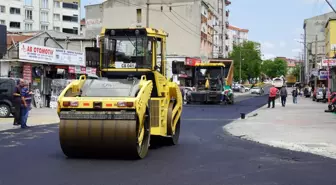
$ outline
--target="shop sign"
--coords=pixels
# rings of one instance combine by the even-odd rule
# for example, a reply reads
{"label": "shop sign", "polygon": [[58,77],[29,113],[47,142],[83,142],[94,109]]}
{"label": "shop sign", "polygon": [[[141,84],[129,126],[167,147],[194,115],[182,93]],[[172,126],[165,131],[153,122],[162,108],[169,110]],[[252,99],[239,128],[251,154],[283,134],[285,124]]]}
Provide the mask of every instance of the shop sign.
{"label": "shop sign", "polygon": [[201,60],[196,58],[186,58],[185,65],[191,66],[195,66],[197,63],[201,63]]}
{"label": "shop sign", "polygon": [[87,67],[75,66],[69,66],[68,72],[72,74],[96,74],[96,68]]}
{"label": "shop sign", "polygon": [[323,59],[322,62],[322,66],[327,67],[328,66],[328,62],[329,62],[329,66],[336,66],[336,59]]}
{"label": "shop sign", "polygon": [[328,77],[328,71],[322,70],[320,71],[319,72],[319,80],[326,80]]}
{"label": "shop sign", "polygon": [[72,65],[85,66],[85,57],[84,52],[80,52],[68,50],[59,49],[41,46],[31,44],[23,43],[19,43],[19,59],[31,60],[36,61],[46,62],[52,64],[68,65]]}
{"label": "shop sign", "polygon": [[32,83],[32,65],[30,64],[24,64],[23,67],[23,79],[29,81],[27,82]]}

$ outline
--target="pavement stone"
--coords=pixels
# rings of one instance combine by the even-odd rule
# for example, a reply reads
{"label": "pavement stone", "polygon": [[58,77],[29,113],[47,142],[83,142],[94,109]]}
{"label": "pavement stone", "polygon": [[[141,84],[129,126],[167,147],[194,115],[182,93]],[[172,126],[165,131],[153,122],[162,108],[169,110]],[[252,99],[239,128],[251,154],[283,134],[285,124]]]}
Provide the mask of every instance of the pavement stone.
{"label": "pavement stone", "polygon": [[336,115],[331,113],[325,113],[324,110],[327,109],[327,104],[314,102],[310,98],[298,97],[298,104],[293,104],[291,94],[287,98],[287,102],[286,107],[282,107],[279,99],[276,100],[276,104],[274,109],[268,109],[267,105],[246,115],[246,119],[239,119],[223,127],[225,131],[230,133],[235,136],[276,147],[283,148],[296,151],[307,152],[336,159],[336,139],[335,135],[336,127]]}
{"label": "pavement stone", "polygon": [[[54,124],[59,122],[59,119],[57,114],[56,109],[46,108],[34,108],[30,111],[27,123],[28,126],[32,126],[43,125]],[[14,126],[13,124],[14,118],[12,117],[8,117],[10,118],[0,118],[0,131],[11,129],[20,128],[20,126]]]}

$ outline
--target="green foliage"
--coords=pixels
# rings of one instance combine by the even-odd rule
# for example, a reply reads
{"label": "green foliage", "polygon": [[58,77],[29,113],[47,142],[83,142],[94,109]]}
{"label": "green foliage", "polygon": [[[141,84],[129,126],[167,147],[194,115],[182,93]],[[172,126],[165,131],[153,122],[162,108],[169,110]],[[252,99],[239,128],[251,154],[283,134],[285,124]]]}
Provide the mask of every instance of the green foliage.
{"label": "green foliage", "polygon": [[256,49],[255,43],[251,41],[247,41],[240,45],[234,45],[233,47],[233,51],[230,53],[229,58],[233,60],[234,60],[234,79],[235,81],[239,80],[240,72],[240,63],[241,65],[241,76],[242,80],[246,80],[250,78],[256,78],[260,76],[261,68],[261,55],[260,51]]}
{"label": "green foliage", "polygon": [[281,59],[276,59],[274,60],[267,60],[263,61],[261,68],[262,73],[264,73],[266,75],[271,78],[282,76],[286,76],[287,72],[287,62]]}
{"label": "green foliage", "polygon": [[299,79],[300,75],[300,71],[301,65],[299,65],[301,64],[297,65],[292,69],[291,70],[290,74],[296,77],[296,79]]}

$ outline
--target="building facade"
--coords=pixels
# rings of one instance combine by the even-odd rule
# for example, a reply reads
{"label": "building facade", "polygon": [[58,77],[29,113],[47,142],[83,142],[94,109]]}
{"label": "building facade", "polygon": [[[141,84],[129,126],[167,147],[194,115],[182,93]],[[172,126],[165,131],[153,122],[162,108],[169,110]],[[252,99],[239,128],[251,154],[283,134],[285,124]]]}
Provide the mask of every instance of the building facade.
{"label": "building facade", "polygon": [[[204,59],[223,56],[224,57],[228,56],[224,46],[227,21],[227,16],[225,7],[231,3],[227,0],[208,0],[204,1],[200,0],[171,0],[163,3],[159,0],[150,0],[149,7],[148,26],[165,30],[170,35],[167,39],[167,55],[181,55],[193,57],[201,57],[203,61]],[[86,6],[86,25],[85,36],[94,36],[99,34],[103,25],[106,27],[125,28],[132,27],[147,27],[146,0],[131,0],[124,2],[114,0],[110,0],[99,4]]]}
{"label": "building facade", "polygon": [[233,51],[233,46],[237,44],[238,45],[243,43],[243,42],[248,40],[248,34],[249,30],[247,29],[243,29],[235,26],[229,25],[228,32],[228,41],[227,39],[228,53],[229,53]]}
{"label": "building facade", "polygon": [[328,20],[325,26],[325,51],[325,55],[327,59],[333,59],[331,63],[330,61],[329,64],[324,62],[321,62],[321,65],[322,71],[328,71],[329,69],[330,78],[331,76],[330,83],[329,85],[327,81],[327,87],[328,85],[331,90],[332,91],[336,91],[336,33],[335,35],[336,29],[336,19],[334,18],[332,18]]}
{"label": "building facade", "polygon": [[11,32],[32,31],[36,31],[40,30],[44,31],[49,30],[53,30],[65,33],[74,34],[80,34],[80,0],[4,0],[0,2],[0,24],[7,25],[7,30]]}
{"label": "building facade", "polygon": [[325,51],[325,26],[327,22],[330,18],[336,18],[335,12],[328,13],[313,17],[304,20],[303,30],[304,29],[303,39],[304,51],[304,74],[303,79],[305,83],[314,82],[317,77],[318,65],[325,56],[326,52]]}

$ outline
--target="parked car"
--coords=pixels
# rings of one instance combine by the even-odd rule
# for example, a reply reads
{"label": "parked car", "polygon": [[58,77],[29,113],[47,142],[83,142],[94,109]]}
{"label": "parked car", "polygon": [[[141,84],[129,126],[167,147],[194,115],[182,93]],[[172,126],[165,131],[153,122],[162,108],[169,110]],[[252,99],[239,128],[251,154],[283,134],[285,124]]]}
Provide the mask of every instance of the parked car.
{"label": "parked car", "polygon": [[19,79],[11,78],[0,78],[0,117],[4,118],[9,116],[15,112],[14,103],[13,104],[14,98],[14,96],[13,96],[15,88]]}
{"label": "parked car", "polygon": [[253,87],[250,91],[251,94],[256,94],[260,95],[264,94],[264,91],[262,87]]}
{"label": "parked car", "polygon": [[247,92],[251,89],[250,88],[243,85],[241,85],[240,88],[240,92]]}
{"label": "parked car", "polygon": [[232,85],[232,90],[235,92],[240,92],[241,86],[241,84],[235,83]]}
{"label": "parked car", "polygon": [[312,100],[315,101],[319,102],[319,101],[323,100],[323,88],[316,88],[313,93],[313,95]]}

